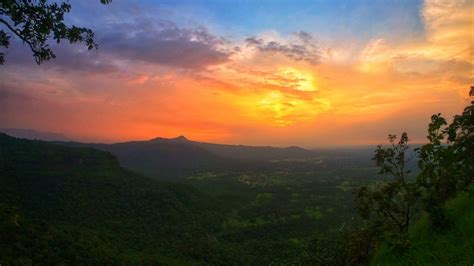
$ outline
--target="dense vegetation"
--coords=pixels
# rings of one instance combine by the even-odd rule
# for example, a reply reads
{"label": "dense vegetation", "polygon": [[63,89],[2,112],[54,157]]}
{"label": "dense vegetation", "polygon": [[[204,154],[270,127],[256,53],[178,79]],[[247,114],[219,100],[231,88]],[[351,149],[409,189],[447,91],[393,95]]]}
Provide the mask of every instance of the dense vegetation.
{"label": "dense vegetation", "polygon": [[[330,240],[317,238],[306,247],[303,254],[295,261],[301,264],[328,265],[363,265],[370,264],[379,265],[432,264],[443,265],[472,263],[474,255],[472,244],[472,219],[473,211],[471,207],[473,192],[471,184],[474,180],[474,100],[460,115],[456,115],[450,125],[440,114],[433,115],[428,128],[428,143],[415,149],[414,155],[408,144],[409,138],[405,132],[398,138],[394,135],[389,135],[389,146],[378,146],[372,159],[385,179],[365,185],[359,182],[360,187],[355,190],[354,204],[361,220],[342,228]],[[410,167],[410,159],[415,159],[418,165],[417,172]],[[470,96],[474,96],[474,87],[471,87]]]}
{"label": "dense vegetation", "polygon": [[3,265],[23,263],[41,263],[52,264],[69,262],[91,264],[129,262],[187,262],[197,260],[203,262],[218,262],[224,252],[218,249],[222,248],[212,234],[223,220],[214,201],[188,186],[164,183],[149,179],[120,168],[115,158],[107,153],[88,148],[70,148],[40,141],[20,140],[1,134],[0,139],[0,199],[3,218],[1,228],[0,258]]}
{"label": "dense vegetation", "polygon": [[[472,186],[474,179],[474,100],[460,115],[456,115],[450,125],[440,114],[432,115],[428,130],[428,143],[416,149],[416,153],[420,172],[413,178],[409,178],[410,171],[405,168],[409,138],[404,132],[396,144],[396,136],[389,135],[390,147],[377,147],[373,160],[380,169],[379,173],[391,176],[391,180],[359,188],[357,192],[356,207],[360,215],[365,221],[365,228],[359,231],[366,232],[366,242],[372,242],[374,247],[378,246],[378,253],[374,263],[395,262],[394,258],[402,256],[406,263],[413,263],[417,262],[441,264],[471,263],[474,256],[472,245],[472,208],[468,207],[473,195]],[[441,245],[456,241],[460,242],[445,251],[446,254],[433,255],[434,250],[442,251]],[[373,248],[362,255],[362,260],[368,261],[375,249]],[[474,87],[471,87],[470,96],[474,98]],[[427,245],[421,247],[424,241],[432,241]],[[419,220],[414,227],[413,226],[415,220]]]}
{"label": "dense vegetation", "polygon": [[[110,145],[67,143],[57,143],[19,139],[0,133],[0,261],[1,265],[60,264],[151,264],[180,265],[184,264],[239,265],[345,265],[385,264],[425,262],[431,264],[464,263],[472,261],[472,205],[474,108],[472,104],[450,124],[440,115],[434,115],[428,129],[429,144],[413,148],[408,146],[409,135],[389,136],[390,145],[377,147],[372,164],[367,150],[339,150],[311,152],[292,147],[285,149],[257,148],[194,143],[182,138]],[[122,168],[113,154],[96,148],[137,158],[135,168],[141,160],[147,166],[169,158],[179,170],[179,154],[188,153],[183,162],[194,161],[193,156],[208,155],[190,170],[182,172],[174,182],[146,177]],[[256,150],[261,154],[278,154],[270,161],[221,164],[218,168],[201,167],[205,163],[233,159]],[[166,162],[154,166],[153,171],[166,170]],[[284,158],[283,154],[292,154],[293,158]],[[453,247],[446,251],[445,244]]]}
{"label": "dense vegetation", "polygon": [[0,138],[0,197],[2,221],[1,227],[0,256],[3,264],[33,263],[75,263],[94,264],[113,263],[138,264],[159,262],[165,264],[251,264],[256,265],[295,261],[302,251],[313,239],[333,235],[342,224],[354,215],[351,189],[359,184],[373,182],[365,176],[374,176],[375,170],[368,160],[353,159],[359,157],[346,153],[328,152],[327,156],[305,160],[272,162],[272,169],[233,169],[214,171],[200,171],[176,183],[147,178],[121,168],[115,158],[109,153],[83,147],[70,147],[48,142],[18,139],[2,134]]}
{"label": "dense vegetation", "polygon": [[[462,192],[454,198],[448,201],[445,206],[448,218],[452,223],[449,227],[444,230],[440,230],[432,226],[428,214],[423,215],[419,221],[410,229],[408,236],[409,248],[401,250],[393,250],[388,243],[382,244],[378,249],[371,264],[376,265],[413,265],[421,263],[428,265],[470,265],[474,260],[474,197],[467,192]],[[470,187],[470,193],[473,193],[474,187]]]}

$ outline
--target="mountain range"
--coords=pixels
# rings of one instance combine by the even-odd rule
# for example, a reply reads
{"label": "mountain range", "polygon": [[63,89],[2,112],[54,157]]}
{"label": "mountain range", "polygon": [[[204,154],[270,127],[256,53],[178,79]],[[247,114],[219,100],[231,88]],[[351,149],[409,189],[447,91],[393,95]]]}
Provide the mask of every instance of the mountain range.
{"label": "mountain range", "polygon": [[118,158],[121,165],[134,171],[153,177],[168,178],[185,177],[197,171],[206,171],[232,169],[259,168],[271,166],[271,161],[287,159],[298,159],[315,157],[317,153],[298,147],[288,147],[284,148],[264,146],[229,145],[208,143],[192,141],[183,136],[173,138],[156,138],[145,141],[134,141],[110,144],[92,143],[64,142],[56,142],[56,143],[69,146],[90,147],[109,152]]}
{"label": "mountain range", "polygon": [[[206,171],[232,169],[263,168],[272,166],[272,162],[291,159],[310,159],[318,156],[317,152],[301,148],[296,146],[284,147],[256,146],[218,144],[194,141],[188,139],[184,136],[179,136],[175,138],[163,138],[159,137],[143,141],[132,141],[108,144],[100,143],[85,143],[69,141],[62,139],[54,139],[56,144],[75,147],[90,147],[109,152],[117,158],[122,166],[134,171],[151,177],[168,178],[183,178],[197,171]],[[57,134],[30,130],[17,130],[9,130],[9,132],[17,133],[12,136],[37,139],[48,138],[42,140],[51,140],[51,136],[61,136]],[[30,132],[30,134],[16,134],[20,132]]]}

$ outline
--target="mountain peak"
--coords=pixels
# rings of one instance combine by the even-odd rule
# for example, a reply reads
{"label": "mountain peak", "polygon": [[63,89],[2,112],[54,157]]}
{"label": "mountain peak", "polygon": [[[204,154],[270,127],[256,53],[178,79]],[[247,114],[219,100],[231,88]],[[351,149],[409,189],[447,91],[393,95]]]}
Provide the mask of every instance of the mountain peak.
{"label": "mountain peak", "polygon": [[149,140],[152,141],[165,141],[182,142],[189,142],[189,141],[185,136],[181,135],[179,136],[178,136],[174,138],[165,138],[159,137]]}
{"label": "mountain peak", "polygon": [[185,136],[181,135],[179,136],[171,139],[169,140],[184,141],[189,141]]}

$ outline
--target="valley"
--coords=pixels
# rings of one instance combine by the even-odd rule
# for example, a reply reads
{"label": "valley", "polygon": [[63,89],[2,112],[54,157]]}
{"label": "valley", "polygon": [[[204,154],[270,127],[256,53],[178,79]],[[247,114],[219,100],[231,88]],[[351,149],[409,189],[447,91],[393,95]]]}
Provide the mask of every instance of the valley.
{"label": "valley", "polygon": [[[170,179],[157,176],[151,178],[123,169],[111,154],[77,144],[69,144],[19,139],[1,134],[1,202],[18,210],[21,231],[25,225],[34,237],[54,246],[58,235],[49,240],[48,234],[60,234],[59,238],[91,238],[95,247],[81,246],[82,253],[77,262],[90,256],[100,261],[105,257],[112,261],[149,262],[155,259],[186,262],[205,262],[217,264],[216,260],[237,263],[236,258],[241,258],[243,263],[255,265],[294,260],[301,255],[303,248],[316,238],[328,238],[337,234],[340,227],[354,222],[353,189],[377,179],[376,171],[368,158],[361,157],[366,151],[337,151],[319,152],[317,157],[281,160],[281,154],[278,160],[222,165],[220,169],[193,169],[192,173]],[[15,235],[23,245],[34,245],[20,235]],[[48,224],[46,230],[37,224]],[[97,250],[102,250],[102,255],[96,254]],[[12,254],[22,251],[13,249]],[[87,243],[75,242],[79,246]],[[159,165],[153,171],[160,171]]]}

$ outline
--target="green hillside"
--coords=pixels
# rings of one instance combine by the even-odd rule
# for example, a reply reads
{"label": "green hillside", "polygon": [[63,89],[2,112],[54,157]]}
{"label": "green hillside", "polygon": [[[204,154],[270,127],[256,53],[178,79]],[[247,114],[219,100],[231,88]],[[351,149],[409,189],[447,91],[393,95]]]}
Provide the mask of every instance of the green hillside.
{"label": "green hillside", "polygon": [[[442,231],[436,231],[430,226],[428,217],[425,214],[413,227],[409,233],[409,239],[410,243],[407,249],[403,251],[395,251],[390,249],[386,244],[379,247],[371,264],[376,265],[472,265],[474,262],[474,195],[469,193],[463,192],[453,199],[447,202],[447,208],[450,220],[452,223],[448,230]],[[471,192],[474,192],[474,187],[471,187]]]}
{"label": "green hillside", "polygon": [[[202,171],[176,183],[148,178],[122,168],[113,154],[88,147],[72,147],[50,142],[19,139],[0,133],[0,264],[5,265],[70,264],[99,265],[293,265],[337,265],[341,260],[365,264],[366,260],[352,260],[352,256],[358,259],[360,247],[368,239],[364,233],[354,231],[361,220],[354,218],[353,190],[363,185],[383,181],[375,173],[375,169],[358,153],[354,156],[332,156],[319,160],[301,160],[275,163],[273,169]],[[453,225],[449,230],[441,232],[430,229],[428,217],[422,217],[418,224],[410,229],[410,246],[405,252],[395,251],[384,245],[379,246],[373,265],[426,264],[468,264],[472,258],[474,198],[465,193],[447,203]],[[353,249],[343,254],[349,248]]]}
{"label": "green hillside", "polygon": [[89,148],[71,148],[40,141],[17,139],[0,134],[0,243],[0,255],[2,265],[35,264],[46,262],[53,264],[63,263],[104,264],[141,264],[162,262],[166,264],[221,263],[235,261],[239,256],[227,253],[214,235],[216,229],[224,220],[218,212],[219,208],[213,200],[189,186],[159,182],[122,169],[115,158],[108,153]]}
{"label": "green hillside", "polygon": [[[354,215],[351,188],[360,183],[367,183],[373,180],[363,176],[374,176],[372,167],[358,161],[352,162],[345,157],[335,157],[326,161],[306,161],[282,162],[270,170],[235,170],[197,173],[179,183],[174,183],[148,178],[122,168],[115,157],[107,152],[88,147],[72,147],[50,142],[19,139],[0,134],[0,261],[2,265],[39,263],[58,264],[62,263],[94,265],[123,263],[127,265],[159,264],[170,265],[267,265],[284,262],[288,264],[300,257],[308,242],[316,238],[335,234],[337,229]],[[349,162],[346,167],[333,168],[342,162]],[[354,164],[361,168],[354,172]]]}

